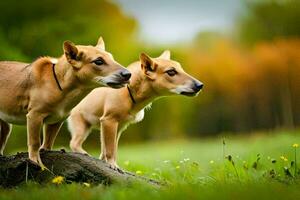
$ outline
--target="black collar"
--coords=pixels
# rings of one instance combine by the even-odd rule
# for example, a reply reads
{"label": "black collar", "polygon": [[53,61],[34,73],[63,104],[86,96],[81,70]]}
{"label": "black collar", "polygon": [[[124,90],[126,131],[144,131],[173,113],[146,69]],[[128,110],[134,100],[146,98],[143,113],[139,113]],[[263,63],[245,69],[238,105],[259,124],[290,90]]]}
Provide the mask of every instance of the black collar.
{"label": "black collar", "polygon": [[130,89],[128,84],[127,83],[127,88],[131,99],[134,105],[136,102]]}
{"label": "black collar", "polygon": [[62,92],[62,87],[61,87],[56,75],[55,70],[55,65],[53,62],[52,67],[53,75],[57,84],[57,85],[60,91],[61,90]]}

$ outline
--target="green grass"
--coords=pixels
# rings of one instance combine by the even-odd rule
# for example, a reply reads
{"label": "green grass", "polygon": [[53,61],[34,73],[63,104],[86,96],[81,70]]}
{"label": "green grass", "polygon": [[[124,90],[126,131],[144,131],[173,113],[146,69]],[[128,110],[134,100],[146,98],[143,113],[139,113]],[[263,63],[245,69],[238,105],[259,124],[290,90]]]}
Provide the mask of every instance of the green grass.
{"label": "green grass", "polygon": [[[300,143],[300,136],[299,132],[281,132],[275,134],[267,133],[261,134],[257,133],[249,136],[226,136],[224,146],[221,137],[212,139],[171,141],[167,141],[154,143],[147,143],[136,145],[121,146],[119,150],[119,165],[128,170],[168,183],[168,185],[159,189],[147,185],[135,184],[131,185],[95,186],[88,187],[78,184],[71,184],[55,185],[51,183],[42,186],[32,183],[8,190],[0,189],[0,199],[86,199],[141,199],[145,200],[150,199],[260,199],[296,199],[300,197],[300,173],[295,176],[294,165],[294,149],[291,144]],[[93,152],[93,156],[98,156],[98,152]],[[298,148],[298,155],[300,155],[300,148]],[[227,158],[223,158],[223,154],[227,155]]]}

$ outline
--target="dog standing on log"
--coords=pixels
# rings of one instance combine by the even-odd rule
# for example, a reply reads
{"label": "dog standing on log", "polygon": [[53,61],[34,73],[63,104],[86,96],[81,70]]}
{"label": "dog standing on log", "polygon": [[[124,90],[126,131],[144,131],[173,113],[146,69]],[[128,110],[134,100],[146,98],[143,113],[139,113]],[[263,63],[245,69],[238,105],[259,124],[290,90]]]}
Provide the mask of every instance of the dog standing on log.
{"label": "dog standing on log", "polygon": [[[42,57],[30,64],[18,62],[6,61],[0,62],[0,123],[1,127],[0,136],[0,153],[2,154],[11,130],[11,124],[18,124],[22,125],[27,123],[28,146],[29,158],[43,168],[44,167],[39,154],[39,149],[51,149],[57,134],[63,122],[68,116],[71,109],[77,104],[93,89],[100,86],[108,86],[116,88],[120,88],[126,84],[131,76],[130,72],[114,60],[111,54],[105,51],[104,40],[100,37],[96,46],[89,46],[75,45],[71,42],[67,41],[63,43],[64,55],[57,59],[48,57]],[[40,133],[42,126],[44,135],[42,147],[40,144]]]}
{"label": "dog standing on log", "polygon": [[196,96],[203,86],[202,83],[189,75],[184,71],[179,63],[170,59],[170,51],[165,51],[157,58],[152,58],[143,53],[140,56],[140,61],[131,64],[128,68],[132,75],[130,82],[126,87],[116,90],[108,88],[96,88],[83,99],[76,107],[72,109],[71,113],[68,119],[68,123],[72,138],[70,142],[70,147],[74,152],[87,153],[81,146],[89,134],[91,128],[95,127],[97,128],[101,127],[101,152],[100,159],[107,161],[113,168],[118,168],[116,161],[118,141],[122,132],[129,124],[138,122],[142,120],[144,116],[144,108],[157,98],[174,94],[190,96]]}

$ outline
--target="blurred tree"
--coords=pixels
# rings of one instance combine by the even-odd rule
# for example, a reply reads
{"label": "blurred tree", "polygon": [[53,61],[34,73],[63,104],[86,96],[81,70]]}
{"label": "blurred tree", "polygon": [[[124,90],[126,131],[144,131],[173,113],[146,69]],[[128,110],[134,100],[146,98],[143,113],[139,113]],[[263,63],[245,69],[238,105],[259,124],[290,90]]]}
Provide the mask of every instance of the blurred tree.
{"label": "blurred tree", "polygon": [[[37,57],[42,55],[59,56],[62,54],[62,44],[64,40],[70,40],[77,44],[95,44],[99,36],[103,36],[109,50],[118,55],[122,61],[129,62],[128,57],[133,56],[124,55],[124,52],[128,52],[135,47],[135,43],[134,36],[137,25],[134,19],[124,15],[116,5],[110,2],[102,0],[87,0],[83,1],[79,0],[66,1],[56,0],[45,0],[41,1],[31,0],[26,0],[22,1],[16,0],[0,1],[1,12],[0,15],[0,35],[5,44],[9,45],[10,49],[17,49],[17,53],[24,56],[16,56],[8,54],[0,55],[0,59],[12,59],[20,57],[27,58],[27,61],[30,61]],[[0,52],[7,50],[6,46],[0,45]]]}
{"label": "blurred tree", "polygon": [[300,0],[265,0],[263,1],[248,1],[247,8],[248,8],[244,14],[238,18],[238,33],[240,38],[243,43],[249,44],[253,44],[256,42],[264,40],[271,40],[275,38],[281,37],[285,38],[294,36],[295,37],[300,35]]}

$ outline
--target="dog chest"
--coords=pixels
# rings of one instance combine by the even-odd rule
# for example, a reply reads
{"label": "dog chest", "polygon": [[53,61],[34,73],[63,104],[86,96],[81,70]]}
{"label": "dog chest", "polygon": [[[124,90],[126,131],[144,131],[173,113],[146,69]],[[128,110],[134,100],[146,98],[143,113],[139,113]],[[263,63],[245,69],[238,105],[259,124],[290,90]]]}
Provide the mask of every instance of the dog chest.
{"label": "dog chest", "polygon": [[68,112],[64,109],[56,109],[56,110],[51,113],[51,114],[46,117],[44,121],[47,123],[56,123],[64,120],[68,117],[69,113],[70,112]]}
{"label": "dog chest", "polygon": [[134,119],[133,117],[132,123],[137,123],[143,120],[144,116],[144,109],[142,109],[142,110],[135,114]]}
{"label": "dog chest", "polygon": [[1,119],[9,123],[22,125],[25,124],[26,124],[26,117],[25,113],[24,115],[13,115],[3,112],[0,111],[0,119]]}
{"label": "dog chest", "polygon": [[145,106],[145,107],[135,114],[131,114],[130,116],[129,123],[137,123],[143,120],[144,119],[145,109],[148,110],[150,109],[152,104],[150,102],[149,104]]}

